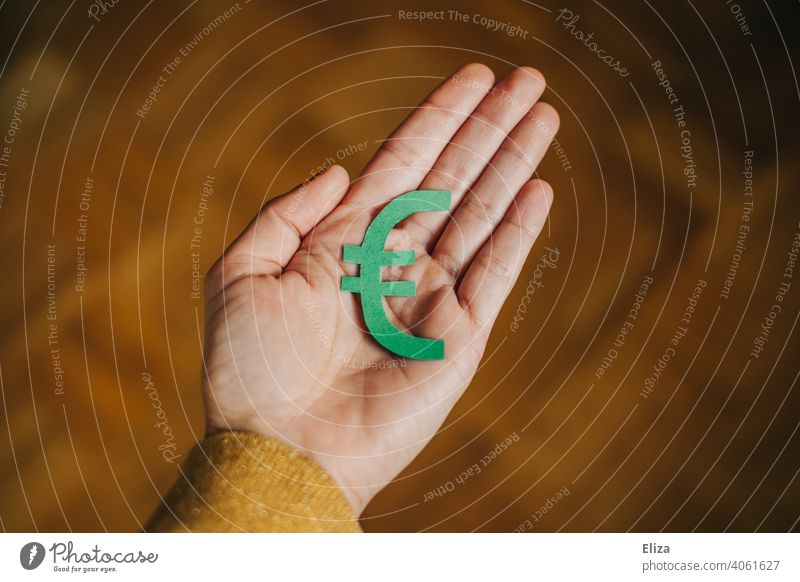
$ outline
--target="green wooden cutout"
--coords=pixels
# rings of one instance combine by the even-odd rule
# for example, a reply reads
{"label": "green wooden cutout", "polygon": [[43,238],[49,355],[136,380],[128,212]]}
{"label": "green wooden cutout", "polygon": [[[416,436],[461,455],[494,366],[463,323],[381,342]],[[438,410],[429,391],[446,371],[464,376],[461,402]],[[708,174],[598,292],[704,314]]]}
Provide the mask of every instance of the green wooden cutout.
{"label": "green wooden cutout", "polygon": [[429,190],[419,190],[406,193],[396,198],[380,211],[368,228],[361,246],[344,245],[343,250],[343,261],[360,264],[360,276],[342,278],[341,290],[360,294],[365,323],[370,333],[378,343],[393,353],[407,358],[425,360],[444,360],[444,341],[440,339],[430,339],[413,336],[395,327],[387,317],[382,296],[416,296],[416,285],[415,281],[382,281],[381,268],[387,266],[410,265],[415,263],[414,250],[388,251],[384,250],[386,240],[390,232],[398,222],[419,211],[440,211],[449,210],[451,202],[451,193],[447,191]]}

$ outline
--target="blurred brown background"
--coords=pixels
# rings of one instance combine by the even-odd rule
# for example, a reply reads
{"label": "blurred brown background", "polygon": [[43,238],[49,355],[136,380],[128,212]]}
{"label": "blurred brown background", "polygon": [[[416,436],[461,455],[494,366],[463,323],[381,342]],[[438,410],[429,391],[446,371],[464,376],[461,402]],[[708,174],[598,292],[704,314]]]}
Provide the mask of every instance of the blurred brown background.
{"label": "blurred brown background", "polygon": [[[537,66],[549,80],[546,98],[561,112],[560,150],[553,149],[538,171],[557,191],[551,219],[501,317],[480,373],[433,443],[370,507],[362,523],[367,531],[593,531],[796,531],[800,515],[800,389],[797,385],[800,271],[786,271],[800,226],[796,55],[800,10],[795,2],[573,2],[567,7],[549,2],[257,2],[138,2],[2,3],[3,55],[0,131],[6,140],[0,167],[0,235],[2,243],[0,473],[0,526],[4,531],[136,530],[177,474],[164,455],[184,455],[203,431],[202,407],[198,387],[202,302],[192,297],[193,269],[206,270],[264,201],[302,181],[330,157],[356,174],[380,141],[440,79],[465,62],[484,61],[500,76],[518,64]],[[706,283],[685,334],[650,392],[645,385],[678,329],[698,279]],[[399,10],[445,10],[444,20],[420,23],[401,19]],[[635,320],[627,319],[645,277],[653,277]],[[175,440],[166,443],[151,396],[154,392]],[[630,74],[622,77],[592,50],[618,58]],[[677,100],[671,103],[652,62],[659,61]],[[745,195],[746,151],[752,151],[752,198]],[[510,435],[513,443],[484,467],[480,461]],[[213,175],[214,195],[201,207],[203,181]],[[193,264],[192,234],[197,216],[203,221]],[[456,478],[477,463],[482,471],[465,480]],[[155,101],[143,112],[149,93],[160,84]],[[681,106],[686,126],[679,127],[674,108]],[[627,320],[624,342],[613,343]]]}

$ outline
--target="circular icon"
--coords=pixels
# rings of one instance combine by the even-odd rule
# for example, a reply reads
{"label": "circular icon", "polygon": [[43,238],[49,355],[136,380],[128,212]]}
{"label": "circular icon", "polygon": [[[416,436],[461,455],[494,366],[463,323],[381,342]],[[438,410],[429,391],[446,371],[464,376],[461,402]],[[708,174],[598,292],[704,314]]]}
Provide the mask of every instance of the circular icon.
{"label": "circular icon", "polygon": [[37,542],[29,542],[23,546],[20,552],[20,562],[23,568],[27,570],[32,570],[38,567],[43,561],[45,557],[45,549],[43,545]]}

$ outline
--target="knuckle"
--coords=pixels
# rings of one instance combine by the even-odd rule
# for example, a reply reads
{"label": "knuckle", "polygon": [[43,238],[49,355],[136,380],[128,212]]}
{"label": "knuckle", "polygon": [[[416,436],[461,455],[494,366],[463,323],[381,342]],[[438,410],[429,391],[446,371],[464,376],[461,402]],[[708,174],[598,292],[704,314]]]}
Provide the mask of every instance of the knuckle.
{"label": "knuckle", "polygon": [[417,158],[416,149],[412,146],[403,138],[389,138],[384,144],[385,151],[391,155],[399,163],[400,167],[407,168],[414,167]]}
{"label": "knuckle", "polygon": [[437,170],[432,170],[432,173],[436,176],[435,181],[438,188],[453,192],[459,192],[466,189],[467,184],[457,176],[463,175],[463,171],[458,168],[449,169],[445,168]]}
{"label": "knuckle", "polygon": [[513,158],[520,164],[523,166],[526,173],[533,173],[536,167],[534,160],[528,157],[520,146],[515,142],[509,139],[508,139],[501,145],[500,150],[503,154]]}
{"label": "knuckle", "polygon": [[509,282],[514,279],[515,267],[510,263],[498,252],[481,253],[476,259],[479,266],[483,268],[487,272],[493,275],[504,282]]}
{"label": "knuckle", "polygon": [[481,221],[486,223],[494,228],[502,219],[502,214],[493,205],[483,203],[476,195],[472,195],[464,201],[460,209]]}

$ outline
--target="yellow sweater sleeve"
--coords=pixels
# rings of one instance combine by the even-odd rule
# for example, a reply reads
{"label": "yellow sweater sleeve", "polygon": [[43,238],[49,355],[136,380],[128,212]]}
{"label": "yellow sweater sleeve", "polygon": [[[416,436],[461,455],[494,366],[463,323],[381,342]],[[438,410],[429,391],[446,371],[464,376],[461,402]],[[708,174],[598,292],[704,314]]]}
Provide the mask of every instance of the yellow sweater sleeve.
{"label": "yellow sweater sleeve", "polygon": [[344,495],[336,483],[316,462],[279,440],[249,433],[227,432],[213,435],[194,447],[181,469],[178,479],[144,529],[155,532],[361,532],[360,528]]}

